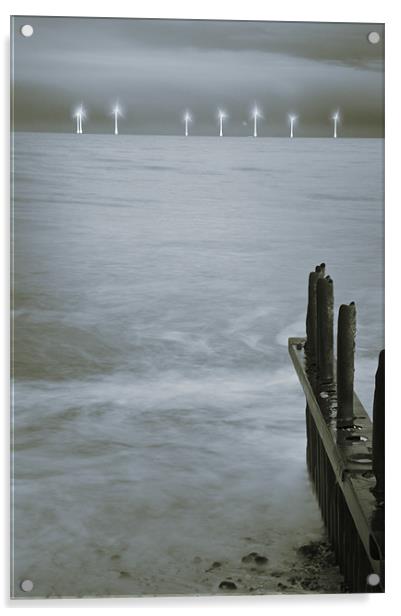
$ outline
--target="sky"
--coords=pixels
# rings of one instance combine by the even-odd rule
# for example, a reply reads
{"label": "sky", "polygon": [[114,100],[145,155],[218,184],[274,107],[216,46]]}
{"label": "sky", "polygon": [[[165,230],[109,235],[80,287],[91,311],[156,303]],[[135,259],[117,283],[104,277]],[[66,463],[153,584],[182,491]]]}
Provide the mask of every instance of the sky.
{"label": "sky", "polygon": [[[383,137],[384,126],[384,24],[209,21],[39,17],[13,17],[11,24],[12,36],[13,127],[18,131],[69,132],[74,130],[74,110],[82,102],[87,113],[83,132],[105,133],[113,131],[112,107],[117,100],[124,112],[119,124],[120,133],[182,135],[184,111],[190,109],[193,119],[190,129],[192,135],[217,135],[217,108],[226,110],[225,132],[226,136],[247,136],[252,131],[251,111],[256,102],[263,115],[259,123],[259,136],[284,136],[288,134],[288,113],[297,115],[296,135],[302,137],[326,137],[332,134],[332,115],[339,108],[341,117],[339,132],[343,137]],[[34,27],[33,37],[25,38],[20,34],[20,27],[27,22]],[[377,45],[370,44],[366,36],[372,31],[380,32],[381,40]]]}

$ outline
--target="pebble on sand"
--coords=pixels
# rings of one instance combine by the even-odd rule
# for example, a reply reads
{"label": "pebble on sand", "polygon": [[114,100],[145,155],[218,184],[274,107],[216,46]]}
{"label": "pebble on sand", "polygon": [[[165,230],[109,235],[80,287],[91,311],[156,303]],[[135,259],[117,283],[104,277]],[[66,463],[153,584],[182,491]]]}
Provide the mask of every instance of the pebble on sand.
{"label": "pebble on sand", "polygon": [[254,563],[258,565],[263,565],[267,564],[268,560],[268,558],[259,554],[256,552],[251,552],[251,553],[245,556],[241,559],[243,563]]}
{"label": "pebble on sand", "polygon": [[236,590],[237,588],[236,584],[233,582],[227,580],[224,580],[219,584],[219,588],[225,590]]}

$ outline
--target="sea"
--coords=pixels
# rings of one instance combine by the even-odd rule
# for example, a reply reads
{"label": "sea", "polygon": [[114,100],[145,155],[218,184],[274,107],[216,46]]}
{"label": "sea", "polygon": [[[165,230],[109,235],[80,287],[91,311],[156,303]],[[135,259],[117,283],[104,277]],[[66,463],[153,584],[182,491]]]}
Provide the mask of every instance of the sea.
{"label": "sea", "polygon": [[[305,399],[287,351],[288,337],[305,335],[308,272],[323,261],[334,281],[335,307],[355,300],[357,309],[356,391],[370,414],[378,355],[384,343],[383,295],[384,291],[384,142],[380,139],[302,139],[15,133],[13,137],[12,230],[12,397],[13,493],[12,516],[12,595],[27,596],[20,588],[21,580],[33,581],[32,597],[202,595],[223,593],[221,581],[233,581],[237,594],[286,592],[288,572],[300,563],[299,546],[324,539],[324,528],[305,464]],[[252,567],[241,559],[252,551],[268,559],[264,568]],[[326,593],[337,581],[331,580],[319,590]]]}

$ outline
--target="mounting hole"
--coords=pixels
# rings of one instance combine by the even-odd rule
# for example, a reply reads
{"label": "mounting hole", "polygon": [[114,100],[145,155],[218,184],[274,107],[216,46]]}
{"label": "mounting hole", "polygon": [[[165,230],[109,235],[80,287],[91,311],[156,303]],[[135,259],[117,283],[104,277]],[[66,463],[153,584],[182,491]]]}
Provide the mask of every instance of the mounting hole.
{"label": "mounting hole", "polygon": [[24,24],[20,29],[21,34],[25,37],[30,37],[32,36],[34,31],[33,27],[29,24]]}
{"label": "mounting hole", "polygon": [[368,34],[368,41],[372,44],[377,44],[380,42],[381,38],[379,33],[375,31],[373,31]]}
{"label": "mounting hole", "polygon": [[22,581],[20,585],[21,590],[25,592],[30,592],[33,590],[34,586],[33,582],[31,580],[27,579],[26,579]]}
{"label": "mounting hole", "polygon": [[342,431],[351,432],[355,430],[362,430],[363,428],[362,426],[354,424],[354,425],[342,425],[337,426],[337,430],[340,431]]}
{"label": "mounting hole", "polygon": [[355,442],[365,442],[369,439],[365,436],[361,435],[353,435],[346,437],[347,442],[348,441]]}
{"label": "mounting hole", "polygon": [[379,575],[375,573],[372,573],[367,576],[367,581],[368,585],[372,586],[376,586],[379,585],[380,581],[380,577]]}
{"label": "mounting hole", "polygon": [[351,462],[359,464],[371,464],[372,462],[372,456],[369,454],[362,453],[358,454],[354,454],[347,459]]}

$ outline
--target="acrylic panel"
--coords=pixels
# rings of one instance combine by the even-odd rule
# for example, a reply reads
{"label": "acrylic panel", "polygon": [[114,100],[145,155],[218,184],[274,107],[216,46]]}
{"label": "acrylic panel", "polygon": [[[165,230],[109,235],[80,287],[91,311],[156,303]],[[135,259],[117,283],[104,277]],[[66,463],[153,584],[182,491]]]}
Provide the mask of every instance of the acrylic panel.
{"label": "acrylic panel", "polygon": [[12,89],[12,529],[11,596],[18,598],[287,594],[377,592],[384,591],[384,366],[383,303],[384,233],[383,135],[384,24],[153,20],[17,16],[11,19]]}

